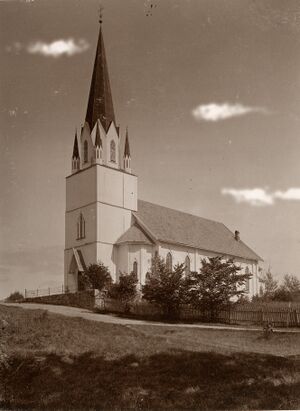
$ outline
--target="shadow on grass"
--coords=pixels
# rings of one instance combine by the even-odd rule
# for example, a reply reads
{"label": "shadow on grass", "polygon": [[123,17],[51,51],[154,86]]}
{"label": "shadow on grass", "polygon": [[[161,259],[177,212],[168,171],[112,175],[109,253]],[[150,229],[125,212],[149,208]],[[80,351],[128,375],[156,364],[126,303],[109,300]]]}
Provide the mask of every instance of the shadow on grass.
{"label": "shadow on grass", "polygon": [[94,357],[91,352],[75,357],[60,356],[53,354],[43,354],[23,357],[15,355],[9,359],[9,366],[0,370],[0,407],[7,409],[87,409],[130,408],[137,409],[148,408],[155,409],[160,408],[235,409],[300,409],[299,395],[300,385],[299,359],[293,359],[253,354],[222,355],[214,353],[177,352],[163,353],[144,358],[129,356],[116,360],[108,360],[101,357]]}

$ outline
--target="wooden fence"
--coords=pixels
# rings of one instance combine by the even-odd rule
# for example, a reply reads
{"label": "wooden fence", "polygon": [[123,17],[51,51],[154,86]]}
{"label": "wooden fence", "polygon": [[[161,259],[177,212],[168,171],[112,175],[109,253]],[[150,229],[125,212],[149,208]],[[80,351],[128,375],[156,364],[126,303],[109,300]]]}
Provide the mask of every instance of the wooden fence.
{"label": "wooden fence", "polygon": [[56,295],[68,293],[74,293],[78,290],[74,289],[76,288],[72,289],[70,287],[66,287],[62,285],[58,287],[50,287],[42,289],[39,288],[30,290],[26,289],[24,291],[24,297],[25,299],[30,298],[42,297],[52,295]]}
{"label": "wooden fence", "polygon": [[[274,305],[269,306],[265,305],[244,304],[234,306],[221,310],[215,319],[216,322],[231,324],[246,324],[261,325],[268,322],[272,323],[274,327],[300,327],[300,308],[285,306],[281,306],[277,307]],[[130,314],[139,317],[158,319],[162,318],[163,314],[161,308],[155,305],[143,301],[130,304]],[[182,305],[177,317],[180,321],[203,322],[210,322],[210,313],[193,308],[187,305]],[[100,309],[107,312],[121,313],[125,313],[125,306],[121,301],[106,298],[101,300]]]}

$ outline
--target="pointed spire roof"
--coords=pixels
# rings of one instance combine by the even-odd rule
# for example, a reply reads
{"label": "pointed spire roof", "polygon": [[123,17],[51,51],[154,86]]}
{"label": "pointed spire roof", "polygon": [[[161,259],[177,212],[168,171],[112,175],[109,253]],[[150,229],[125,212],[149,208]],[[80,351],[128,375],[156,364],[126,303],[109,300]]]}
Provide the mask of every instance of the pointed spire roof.
{"label": "pointed spire roof", "polygon": [[96,147],[102,147],[102,140],[100,134],[99,125],[97,121],[96,131],[95,146]]}
{"label": "pointed spire roof", "polygon": [[100,26],[98,42],[94,65],[87,110],[86,116],[86,120],[88,123],[91,131],[93,128],[98,118],[100,120],[106,132],[112,121],[115,123],[115,118],[112,97],[109,78],[106,58],[101,23],[100,19]]}
{"label": "pointed spire roof", "polygon": [[126,128],[126,138],[125,142],[124,157],[128,156],[129,158],[130,156],[130,150],[129,141],[128,132],[128,128]]}
{"label": "pointed spire roof", "polygon": [[77,129],[76,129],[74,141],[73,152],[72,159],[78,159],[79,157],[78,138],[77,140]]}

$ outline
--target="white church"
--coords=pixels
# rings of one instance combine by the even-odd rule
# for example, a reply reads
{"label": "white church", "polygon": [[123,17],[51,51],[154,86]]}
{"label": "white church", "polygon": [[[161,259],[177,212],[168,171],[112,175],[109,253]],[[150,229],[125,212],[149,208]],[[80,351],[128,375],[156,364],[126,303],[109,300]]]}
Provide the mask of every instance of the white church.
{"label": "white church", "polygon": [[[119,273],[135,272],[141,284],[145,283],[145,276],[151,265],[152,258],[156,255],[163,256],[170,268],[177,263],[184,263],[186,272],[200,270],[202,258],[221,255],[225,258],[232,258],[247,272],[253,275],[245,287],[250,297],[259,292],[258,264],[262,259],[241,240],[237,230],[234,234],[224,224],[165,207],[138,199],[138,178],[132,171],[128,131],[122,137],[119,128],[116,124],[101,25],[100,21],[100,29],[85,121],[80,133],[79,140],[76,132],[72,158],[72,174],[66,177],[65,249],[64,254],[64,277],[65,287],[75,291],[78,287],[78,276],[89,264],[100,262],[109,267],[112,277],[117,281]],[[125,148],[121,153],[121,146]]]}

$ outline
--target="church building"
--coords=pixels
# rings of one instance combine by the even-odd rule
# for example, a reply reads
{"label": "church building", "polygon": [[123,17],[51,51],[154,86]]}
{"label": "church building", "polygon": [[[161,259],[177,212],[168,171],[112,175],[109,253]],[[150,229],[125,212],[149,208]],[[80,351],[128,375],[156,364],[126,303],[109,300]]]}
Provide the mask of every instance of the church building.
{"label": "church building", "polygon": [[131,155],[128,130],[123,134],[116,123],[101,24],[89,95],[85,121],[79,135],[75,134],[72,158],[72,172],[66,179],[65,247],[64,256],[64,277],[65,287],[75,291],[78,287],[78,276],[89,264],[100,262],[109,267],[113,279],[117,281],[120,273],[135,272],[141,284],[145,283],[145,276],[151,265],[152,258],[157,255],[165,259],[170,268],[177,263],[184,263],[186,272],[199,271],[202,258],[220,255],[226,258],[234,258],[235,262],[241,265],[244,271],[253,274],[246,286],[249,296],[259,293],[258,264],[261,258],[242,241],[238,231],[231,232],[224,224],[165,207],[138,199],[138,178],[131,170]]}

